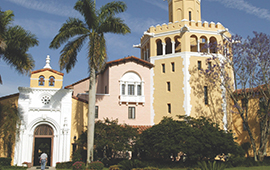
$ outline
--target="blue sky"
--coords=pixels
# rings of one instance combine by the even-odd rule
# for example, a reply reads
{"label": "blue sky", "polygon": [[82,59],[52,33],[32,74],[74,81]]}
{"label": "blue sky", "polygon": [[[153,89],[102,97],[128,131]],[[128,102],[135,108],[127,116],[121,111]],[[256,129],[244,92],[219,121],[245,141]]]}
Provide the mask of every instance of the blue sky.
{"label": "blue sky", "polygon": [[[21,26],[35,34],[38,38],[39,42],[39,46],[34,47],[29,50],[35,61],[35,70],[41,69],[45,66],[46,56],[50,54],[51,60],[51,68],[60,71],[58,63],[61,47],[58,51],[49,49],[49,44],[57,33],[62,24],[70,17],[77,17],[82,19],[79,13],[72,8],[77,0],[1,0],[0,6],[3,11],[8,10],[12,10],[15,15],[13,23]],[[219,22],[227,28],[233,34],[239,34],[245,37],[253,35],[252,31],[263,32],[270,35],[270,0],[201,0],[202,21],[215,22]],[[132,55],[140,58],[140,50],[132,47],[135,44],[139,44],[142,34],[151,26],[155,26],[159,24],[168,23],[168,2],[161,0],[124,0],[128,8],[126,12],[119,15],[131,29],[132,34],[123,35],[106,34],[108,61],[117,59]],[[18,92],[18,87],[30,87],[30,77],[18,74],[14,68],[10,68],[4,61],[0,59],[0,73],[4,84],[0,86],[0,97],[16,93]],[[86,56],[86,45],[78,55],[78,62],[68,75],[63,69],[64,77],[64,86],[69,85],[88,76],[88,68]],[[98,8],[113,0],[97,0],[97,8]]]}

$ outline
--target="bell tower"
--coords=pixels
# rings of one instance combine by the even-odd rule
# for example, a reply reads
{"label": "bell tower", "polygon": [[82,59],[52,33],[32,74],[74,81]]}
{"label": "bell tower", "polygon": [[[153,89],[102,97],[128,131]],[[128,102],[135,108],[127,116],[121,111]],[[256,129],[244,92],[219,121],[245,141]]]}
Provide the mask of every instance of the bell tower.
{"label": "bell tower", "polygon": [[169,14],[169,22],[171,22],[173,23],[177,21],[181,21],[184,19],[191,21],[192,20],[197,21],[201,21],[201,0],[168,0]]}

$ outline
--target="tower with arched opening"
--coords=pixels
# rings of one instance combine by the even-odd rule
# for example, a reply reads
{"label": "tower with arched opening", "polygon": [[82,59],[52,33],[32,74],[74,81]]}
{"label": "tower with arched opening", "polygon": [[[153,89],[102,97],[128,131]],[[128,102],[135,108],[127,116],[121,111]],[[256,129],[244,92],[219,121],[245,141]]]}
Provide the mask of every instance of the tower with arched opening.
{"label": "tower with arched opening", "polygon": [[[214,54],[218,56],[222,56],[222,52],[217,50],[217,44],[222,44],[228,40],[231,36],[227,29],[222,24],[213,22],[201,21],[201,0],[168,0],[169,16],[169,23],[165,23],[160,25],[152,26],[142,35],[140,44],[141,52],[141,59],[147,60],[156,66],[152,68],[152,86],[151,90],[152,96],[152,115],[154,115],[154,123],[159,123],[163,116],[168,116],[176,118],[177,115],[200,116],[213,116],[220,120],[224,119],[223,123],[225,129],[226,127],[226,103],[222,98],[222,93],[220,89],[214,89],[202,78],[200,78],[198,73],[200,69],[211,68],[211,63],[206,60],[210,55]],[[216,101],[215,106],[210,104],[210,98]],[[214,106],[216,110],[211,110]],[[210,91],[212,95],[210,97]],[[218,117],[216,114],[218,111]]]}

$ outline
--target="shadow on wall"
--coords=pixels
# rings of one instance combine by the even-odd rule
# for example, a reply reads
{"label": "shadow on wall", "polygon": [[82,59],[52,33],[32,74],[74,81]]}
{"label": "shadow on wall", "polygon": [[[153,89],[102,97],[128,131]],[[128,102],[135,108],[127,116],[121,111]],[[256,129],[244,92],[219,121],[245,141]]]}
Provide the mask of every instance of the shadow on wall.
{"label": "shadow on wall", "polygon": [[[200,68],[199,70],[197,66],[194,66],[193,68],[189,70],[189,72],[191,76],[190,80],[190,84],[192,91],[192,95],[194,96],[194,100],[191,101],[195,111],[195,116],[198,117],[202,116],[210,118],[213,122],[219,124],[222,129],[224,124],[223,121],[224,114],[222,108],[223,100],[221,96],[222,91],[219,83],[209,83],[213,81],[211,81],[211,77],[206,75],[202,74]],[[231,122],[228,120],[231,116],[227,116],[227,122]],[[228,130],[229,128],[230,124],[227,125]],[[228,109],[227,111],[227,115],[230,115],[228,114]]]}

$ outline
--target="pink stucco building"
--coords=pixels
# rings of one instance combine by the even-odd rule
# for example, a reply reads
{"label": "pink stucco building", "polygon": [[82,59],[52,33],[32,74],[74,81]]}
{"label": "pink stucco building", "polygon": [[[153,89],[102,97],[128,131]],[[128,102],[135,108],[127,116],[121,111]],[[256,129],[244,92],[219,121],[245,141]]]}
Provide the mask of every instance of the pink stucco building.
{"label": "pink stucco building", "polygon": [[[96,120],[102,120],[106,118],[113,120],[118,119],[119,124],[138,125],[153,125],[153,115],[151,115],[151,111],[150,88],[151,81],[150,70],[154,65],[146,61],[140,59],[133,56],[129,56],[118,60],[111,61],[106,63],[104,71],[99,74],[97,78],[96,101]],[[75,83],[65,87],[67,89],[73,89],[73,98],[79,101],[88,102],[89,78],[85,78]]]}

